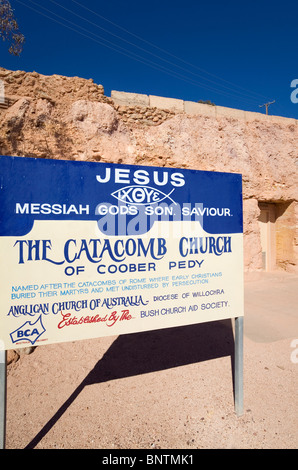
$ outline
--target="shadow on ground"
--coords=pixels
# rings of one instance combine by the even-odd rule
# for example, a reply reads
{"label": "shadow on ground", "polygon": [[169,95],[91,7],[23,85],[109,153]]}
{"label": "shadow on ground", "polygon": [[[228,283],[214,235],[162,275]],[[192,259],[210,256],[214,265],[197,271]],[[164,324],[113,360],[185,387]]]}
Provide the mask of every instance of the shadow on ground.
{"label": "shadow on ground", "polygon": [[75,400],[84,388],[89,385],[101,383],[112,380],[153,372],[227,356],[231,356],[231,363],[232,373],[234,378],[234,341],[232,320],[227,320],[197,324],[189,326],[179,327],[125,335],[117,337],[101,359],[89,373],[60,408],[25,448],[30,449],[35,447],[51,429]]}

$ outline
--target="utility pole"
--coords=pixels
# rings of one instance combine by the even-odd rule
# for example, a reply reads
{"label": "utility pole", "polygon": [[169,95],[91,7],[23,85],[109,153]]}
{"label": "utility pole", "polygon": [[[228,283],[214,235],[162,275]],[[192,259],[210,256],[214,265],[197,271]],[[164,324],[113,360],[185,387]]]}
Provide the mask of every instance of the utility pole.
{"label": "utility pole", "polygon": [[274,102],[275,104],[275,99],[274,101],[266,103],[262,105],[259,105],[259,107],[261,107],[265,106],[266,108],[266,115],[268,115],[268,109],[269,105],[273,104]]}

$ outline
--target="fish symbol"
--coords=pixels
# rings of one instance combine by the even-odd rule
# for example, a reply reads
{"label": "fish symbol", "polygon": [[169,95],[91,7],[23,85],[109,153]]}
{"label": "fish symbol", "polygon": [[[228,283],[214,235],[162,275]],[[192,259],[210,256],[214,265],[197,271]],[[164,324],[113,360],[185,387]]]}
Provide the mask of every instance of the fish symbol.
{"label": "fish symbol", "polygon": [[147,186],[131,185],[132,186],[127,186],[120,189],[111,193],[112,196],[120,201],[128,204],[143,205],[159,203],[168,198],[171,202],[172,201],[175,205],[176,203],[170,196],[174,190],[173,188],[167,195],[161,191],[151,187]]}

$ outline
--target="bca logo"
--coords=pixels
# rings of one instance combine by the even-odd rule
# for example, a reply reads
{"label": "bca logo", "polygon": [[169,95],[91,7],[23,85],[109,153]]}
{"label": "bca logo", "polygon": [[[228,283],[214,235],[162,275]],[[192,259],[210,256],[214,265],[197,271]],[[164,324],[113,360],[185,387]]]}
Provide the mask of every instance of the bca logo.
{"label": "bca logo", "polygon": [[40,314],[40,317],[33,323],[29,321],[26,322],[20,327],[11,333],[10,334],[11,339],[13,343],[15,343],[22,340],[27,340],[31,342],[31,344],[34,344],[39,337],[46,331],[42,323],[42,319]]}

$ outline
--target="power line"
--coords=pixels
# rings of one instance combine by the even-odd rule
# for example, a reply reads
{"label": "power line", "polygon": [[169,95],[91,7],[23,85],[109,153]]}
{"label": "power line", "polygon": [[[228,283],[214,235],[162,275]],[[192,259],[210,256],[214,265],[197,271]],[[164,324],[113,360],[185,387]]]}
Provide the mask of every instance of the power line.
{"label": "power line", "polygon": [[[54,0],[50,0],[51,2],[76,16],[85,21],[113,36],[146,53],[155,57],[160,60],[180,69],[187,73],[204,79],[211,83],[218,85],[218,82],[205,78],[198,74],[184,68],[154,53],[145,49],[134,43],[133,43],[118,35],[113,33],[112,32],[85,18],[55,1]],[[232,89],[223,85],[219,85],[224,88],[243,95],[243,93],[235,91],[234,88]],[[28,0],[32,3],[36,4],[33,0]],[[123,30],[131,34],[128,30]],[[111,23],[118,27],[115,23]],[[135,36],[143,41],[143,39]],[[249,95],[244,94],[245,97]],[[92,10],[88,9],[88,10],[92,12]],[[99,16],[103,18],[100,14]],[[165,51],[167,54],[170,54]],[[163,49],[157,48],[161,50]],[[77,3],[79,2],[74,2]],[[156,47],[158,46],[153,46]],[[177,59],[180,60],[182,59]]]}
{"label": "power line", "polygon": [[[268,98],[263,95],[253,91],[248,90],[242,87],[224,79],[201,68],[189,62],[182,59],[160,47],[137,35],[117,24],[106,18],[105,17],[75,0],[70,0],[76,4],[107,22],[127,33],[136,38],[170,56],[200,71],[226,83],[238,88],[251,94],[257,95],[258,97]],[[54,2],[54,0],[49,0]]]}
{"label": "power line", "polygon": [[[245,102],[256,105],[255,98],[253,102],[251,97],[246,97],[249,95],[243,95],[247,98],[240,98],[234,93],[244,94],[235,90],[230,93],[193,80],[191,78],[169,69],[160,64],[157,64],[149,59],[139,55],[120,46],[104,38],[69,20],[38,4],[32,0],[29,0],[29,2],[41,8],[51,14],[63,20],[63,23],[34,8],[26,3],[26,4],[19,0],[15,0],[39,14],[44,16],[57,23],[81,35],[117,52],[162,72],[166,73],[171,76],[184,81],[219,94],[232,97]],[[181,69],[187,73],[190,73],[199,77],[199,75],[189,71],[172,62],[166,60],[118,36],[110,32],[96,24],[53,1],[57,5],[73,14],[83,20],[97,27],[131,45],[140,49],[146,53],[148,53],[163,61]],[[64,21],[76,27],[75,29],[65,24]],[[78,29],[80,29],[88,34],[80,32]],[[219,85],[225,88],[230,89],[223,85]],[[213,82],[211,80],[205,79],[210,82]],[[96,38],[90,37],[90,34]]]}
{"label": "power line", "polygon": [[268,115],[268,109],[271,104],[275,103],[275,99],[274,101],[265,103],[266,104],[260,105],[258,106],[261,107],[265,106],[266,108],[266,115]]}

